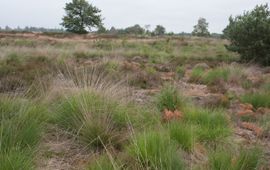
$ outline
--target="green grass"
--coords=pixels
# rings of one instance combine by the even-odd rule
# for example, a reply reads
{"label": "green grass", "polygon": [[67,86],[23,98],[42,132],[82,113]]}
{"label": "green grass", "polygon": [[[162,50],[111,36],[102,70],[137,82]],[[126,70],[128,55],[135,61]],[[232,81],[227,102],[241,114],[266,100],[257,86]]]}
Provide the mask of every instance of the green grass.
{"label": "green grass", "polygon": [[184,77],[185,73],[185,67],[183,66],[179,66],[176,68],[176,72],[179,79],[180,78]]}
{"label": "green grass", "polygon": [[88,170],[116,170],[120,169],[115,161],[110,159],[109,156],[105,155],[102,155],[98,157],[95,161],[90,163]]}
{"label": "green grass", "polygon": [[240,154],[234,167],[235,170],[251,170],[258,169],[259,167],[260,161],[262,157],[262,151],[258,148],[255,147],[255,148],[241,150]]}
{"label": "green grass", "polygon": [[46,119],[46,111],[44,107],[37,105],[39,104],[32,103],[26,100],[20,99],[10,98],[4,97],[0,99],[0,159],[1,165],[0,167],[6,170],[17,169],[30,169],[34,166],[33,162],[35,149],[39,142],[42,134],[43,128],[43,123]]}
{"label": "green grass", "polygon": [[15,148],[13,148],[8,151],[4,152],[0,152],[0,170],[18,170],[16,169],[25,170],[30,170],[35,169],[34,166],[34,158],[33,153],[32,153],[28,150],[23,150]]}
{"label": "green grass", "polygon": [[270,93],[264,92],[266,93],[259,92],[257,93],[249,93],[242,96],[241,97],[241,101],[244,103],[249,103],[253,105],[253,106],[257,108],[262,107],[270,107]]}
{"label": "green grass", "polygon": [[184,165],[181,156],[180,156],[175,143],[171,140],[167,134],[160,131],[161,132],[146,132],[142,133],[139,135],[134,137],[134,138],[131,145],[128,149],[131,156],[132,157],[137,160],[142,167],[140,168],[149,169],[168,169],[166,170],[180,169],[178,170],[184,169]]}
{"label": "green grass", "polygon": [[219,150],[214,152],[213,152],[209,154],[209,165],[211,170],[232,170],[233,168],[232,162],[233,158],[232,152],[224,150]]}
{"label": "green grass", "polygon": [[64,99],[60,100],[55,113],[54,120],[59,126],[74,133],[79,135],[79,139],[87,146],[95,148],[102,148],[107,145],[117,147],[117,149],[120,145],[120,141],[127,137],[125,137],[128,126],[137,127],[144,127],[157,122],[155,116],[152,112],[147,109],[139,108],[135,106],[130,104],[125,105],[121,104],[107,96],[94,92],[88,91],[84,91],[82,92],[78,92],[78,94],[69,96]]}
{"label": "green grass", "polygon": [[201,82],[201,80],[205,72],[205,70],[201,68],[197,67],[199,68],[196,68],[192,69],[192,70],[189,80],[191,82]]}
{"label": "green grass", "polygon": [[185,100],[184,98],[174,86],[170,85],[166,85],[157,96],[156,99],[156,104],[158,109],[162,112],[166,109],[173,111],[178,110],[176,109],[181,110],[181,106],[182,108],[185,104]]}
{"label": "green grass", "polygon": [[181,122],[175,121],[177,122],[173,122],[168,125],[170,136],[170,138],[178,143],[181,147],[183,149],[186,151],[190,152],[193,151],[194,147],[196,143],[196,136],[195,127],[191,125],[187,124],[183,123],[185,122]]}
{"label": "green grass", "polygon": [[229,126],[229,121],[225,114],[222,110],[197,108],[193,108],[185,111],[184,120],[185,121],[195,126],[197,126],[196,131],[196,135],[198,136],[198,140],[201,141],[213,141],[220,140],[230,135],[231,133],[231,129]]}
{"label": "green grass", "polygon": [[216,68],[218,69],[214,69],[207,72],[205,76],[203,76],[203,82],[206,84],[214,84],[220,82],[227,82],[230,74],[230,70],[229,70],[225,68]]}
{"label": "green grass", "polygon": [[244,148],[240,149],[239,153],[230,151],[229,148],[225,149],[226,148],[221,149],[217,149],[216,151],[209,153],[209,163],[210,169],[215,170],[252,170],[259,169],[261,162],[262,156],[262,152],[260,148],[255,147],[253,148]]}

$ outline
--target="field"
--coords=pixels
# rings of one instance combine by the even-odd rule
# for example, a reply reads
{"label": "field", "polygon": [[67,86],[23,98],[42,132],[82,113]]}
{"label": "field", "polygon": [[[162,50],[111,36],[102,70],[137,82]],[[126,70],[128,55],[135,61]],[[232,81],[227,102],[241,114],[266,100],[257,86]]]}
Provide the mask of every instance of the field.
{"label": "field", "polygon": [[183,169],[239,170],[270,169],[270,68],[257,65],[240,63],[238,54],[227,51],[225,45],[230,43],[223,39],[172,36],[156,37],[143,37],[96,35],[82,35],[18,33],[0,33],[0,170],[25,169],[53,170],[84,169],[94,170],[103,169],[162,169],[166,170]]}

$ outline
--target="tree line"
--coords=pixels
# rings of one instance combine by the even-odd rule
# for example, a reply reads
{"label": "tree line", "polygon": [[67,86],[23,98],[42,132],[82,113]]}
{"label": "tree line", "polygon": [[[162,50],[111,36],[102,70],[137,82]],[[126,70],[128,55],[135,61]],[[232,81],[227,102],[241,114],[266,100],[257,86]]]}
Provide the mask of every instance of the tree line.
{"label": "tree line", "polygon": [[0,27],[0,31],[7,32],[50,32],[54,33],[52,32],[59,33],[64,32],[66,31],[62,28],[58,29],[60,28],[52,28],[36,27],[29,27],[27,26],[23,28],[19,27],[19,26],[15,28],[12,28],[8,26],[6,26],[3,28]]}
{"label": "tree line", "polygon": [[[238,52],[241,56],[241,61],[248,62],[254,62],[259,63],[265,65],[270,65],[270,11],[267,3],[264,5],[258,5],[251,11],[243,12],[245,14],[234,17],[230,15],[228,26],[224,29],[223,34],[224,38],[227,38],[231,43],[225,47],[231,51]],[[146,30],[139,25],[135,25],[131,27],[124,29],[116,29],[113,27],[109,30],[105,29],[102,22],[101,10],[89,3],[85,0],[72,0],[72,2],[66,4],[65,9],[66,13],[61,24],[63,26],[67,29],[67,31],[78,33],[86,33],[94,27],[98,28],[98,32],[102,33],[103,32],[117,33],[128,34],[132,33],[137,34],[143,34],[147,33],[153,35],[163,35],[166,33],[166,29],[160,25],[156,26],[153,32],[149,32],[149,25],[145,26]],[[207,22],[205,18],[199,18],[198,23],[194,27],[192,35],[206,37],[210,36],[210,32],[208,30],[209,23]]]}

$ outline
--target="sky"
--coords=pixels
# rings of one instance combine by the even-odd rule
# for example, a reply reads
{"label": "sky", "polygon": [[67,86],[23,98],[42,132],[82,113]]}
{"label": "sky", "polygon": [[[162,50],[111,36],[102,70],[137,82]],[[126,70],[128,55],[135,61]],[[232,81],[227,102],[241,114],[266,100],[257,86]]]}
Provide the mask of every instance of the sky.
{"label": "sky", "polygon": [[[193,26],[197,23],[198,18],[203,17],[208,21],[210,33],[211,32],[221,33],[228,23],[228,17],[231,15],[235,16],[241,14],[246,10],[251,10],[258,4],[270,3],[270,0],[92,0],[87,2],[89,2],[101,9],[105,27],[109,28],[113,26],[117,28],[122,28],[140,23],[141,26],[150,25],[153,30],[156,25],[161,25],[165,26],[168,32],[190,32],[193,30]],[[30,26],[52,28],[62,28],[59,24],[65,13],[64,9],[65,3],[72,1],[70,0],[0,0],[0,27],[4,27],[7,25],[13,28],[19,26],[21,27]]]}

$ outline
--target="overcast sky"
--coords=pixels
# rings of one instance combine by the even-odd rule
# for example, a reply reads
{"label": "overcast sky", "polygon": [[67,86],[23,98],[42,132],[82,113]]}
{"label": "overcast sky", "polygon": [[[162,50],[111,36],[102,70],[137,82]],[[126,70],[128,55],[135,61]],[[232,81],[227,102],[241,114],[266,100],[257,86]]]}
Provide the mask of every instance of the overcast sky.
{"label": "overcast sky", "polygon": [[[209,23],[209,28],[211,32],[221,33],[224,28],[228,23],[228,16],[233,15],[242,14],[244,10],[249,10],[254,8],[256,4],[264,4],[270,1],[268,0],[91,0],[90,2],[102,10],[102,14],[104,18],[104,23],[107,28],[114,26],[118,28],[126,27],[131,25],[138,24],[143,25],[150,24],[152,29],[153,29],[155,25],[160,24],[166,27],[167,31],[182,32],[182,31],[191,32],[199,17],[205,17]],[[72,0],[0,0],[0,27],[4,27],[7,25],[14,27],[21,26],[19,27],[31,26],[53,28],[60,28],[59,24],[64,13],[63,9],[66,3]]]}

